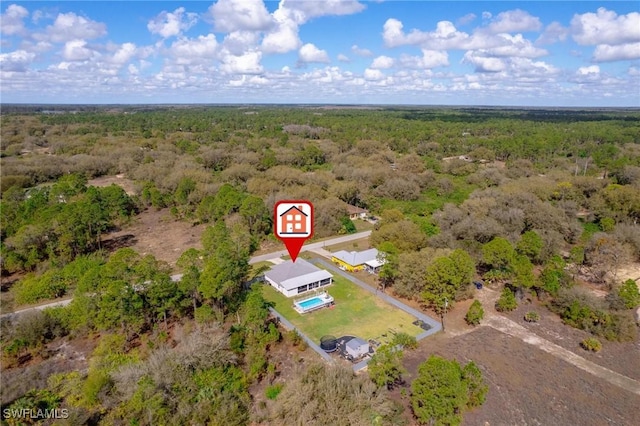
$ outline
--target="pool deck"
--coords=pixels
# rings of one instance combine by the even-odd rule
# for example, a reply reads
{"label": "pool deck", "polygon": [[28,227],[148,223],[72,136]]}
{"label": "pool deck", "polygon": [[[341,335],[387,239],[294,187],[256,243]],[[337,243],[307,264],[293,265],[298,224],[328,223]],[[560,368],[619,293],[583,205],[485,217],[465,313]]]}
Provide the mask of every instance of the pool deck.
{"label": "pool deck", "polygon": [[[428,325],[430,328],[417,335],[415,340],[419,341],[440,331],[442,326],[438,321],[430,317],[422,312],[410,307],[396,299],[382,292],[378,291],[355,277],[346,272],[341,270],[325,260],[318,258],[313,258],[310,262],[326,269],[347,279],[356,285],[380,298],[390,304],[402,310]],[[271,307],[270,310],[286,328],[298,330],[298,332],[309,345],[313,349],[324,359],[331,363],[335,362],[330,355],[320,348],[321,347],[310,339],[288,321],[280,314]],[[353,371],[357,372],[367,367],[369,357],[353,365]]]}

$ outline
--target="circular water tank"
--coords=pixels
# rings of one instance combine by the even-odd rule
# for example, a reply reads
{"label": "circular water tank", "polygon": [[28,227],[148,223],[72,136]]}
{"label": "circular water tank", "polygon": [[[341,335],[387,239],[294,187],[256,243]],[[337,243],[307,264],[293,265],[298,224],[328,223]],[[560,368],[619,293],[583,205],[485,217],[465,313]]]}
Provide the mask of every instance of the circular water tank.
{"label": "circular water tank", "polygon": [[324,335],[320,340],[320,347],[326,352],[332,352],[336,350],[337,348],[337,340],[335,336],[329,335]]}

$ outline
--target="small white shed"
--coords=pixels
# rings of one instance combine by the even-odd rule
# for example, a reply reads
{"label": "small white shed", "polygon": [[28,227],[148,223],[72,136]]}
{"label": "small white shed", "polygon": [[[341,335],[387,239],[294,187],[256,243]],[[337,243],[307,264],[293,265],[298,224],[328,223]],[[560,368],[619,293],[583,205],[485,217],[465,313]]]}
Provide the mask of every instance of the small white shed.
{"label": "small white shed", "polygon": [[359,358],[369,352],[369,343],[361,338],[356,337],[346,342],[346,350],[347,354],[352,356],[354,358]]}

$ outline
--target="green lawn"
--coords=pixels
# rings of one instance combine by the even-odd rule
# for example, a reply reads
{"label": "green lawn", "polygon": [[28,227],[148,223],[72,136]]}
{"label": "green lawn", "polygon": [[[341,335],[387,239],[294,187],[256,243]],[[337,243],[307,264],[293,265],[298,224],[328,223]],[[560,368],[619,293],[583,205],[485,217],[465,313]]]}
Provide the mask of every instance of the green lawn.
{"label": "green lawn", "polygon": [[411,323],[416,319],[403,311],[390,305],[340,276],[334,278],[334,283],[327,288],[330,295],[334,297],[335,303],[334,308],[325,308],[302,315],[295,311],[293,307],[293,298],[287,298],[269,285],[263,285],[263,291],[264,297],[275,304],[274,308],[309,337],[318,343],[323,335],[333,335],[337,337],[352,335],[367,339],[375,339],[381,342],[385,343],[393,336],[391,332],[404,332],[415,337],[423,330]]}
{"label": "green lawn", "polygon": [[261,261],[250,265],[250,278],[263,274],[265,270],[268,270],[275,265],[271,262],[267,261]]}

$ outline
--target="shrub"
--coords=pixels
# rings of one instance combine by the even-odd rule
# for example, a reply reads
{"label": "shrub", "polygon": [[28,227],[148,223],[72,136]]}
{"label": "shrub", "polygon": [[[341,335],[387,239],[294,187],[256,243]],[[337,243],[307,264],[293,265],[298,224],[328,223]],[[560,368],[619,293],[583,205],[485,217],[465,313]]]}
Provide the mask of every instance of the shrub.
{"label": "shrub", "polygon": [[282,383],[277,383],[277,384],[267,387],[267,390],[264,392],[268,399],[275,399],[279,395],[282,390]]}
{"label": "shrub", "polygon": [[514,311],[517,307],[517,302],[514,294],[509,288],[504,288],[500,297],[496,303],[495,307],[497,311],[502,312]]}
{"label": "shrub", "polygon": [[341,219],[342,228],[341,229],[341,233],[350,234],[356,233],[357,231],[356,227],[352,220],[347,216],[346,216]]}
{"label": "shrub", "polygon": [[583,349],[590,351],[597,352],[601,350],[602,349],[602,345],[600,341],[598,339],[594,338],[586,338],[580,344]]}
{"label": "shrub", "polygon": [[417,348],[417,341],[415,337],[403,332],[398,332],[394,337],[391,342],[391,346],[400,345],[406,349],[413,349]]}
{"label": "shrub", "polygon": [[[13,410],[29,410],[35,413],[39,412],[52,411],[60,406],[62,399],[60,396],[48,390],[42,389],[32,389],[23,396],[16,400],[2,412],[10,412]],[[9,424],[26,424],[19,421],[15,423],[11,420],[8,420]],[[5,415],[3,415],[4,420]]]}
{"label": "shrub", "polygon": [[67,284],[60,271],[54,270],[45,272],[43,275],[38,276],[34,275],[30,275],[21,280],[14,286],[13,290],[16,302],[19,305],[34,303],[41,300],[58,298],[63,296],[67,290]]}
{"label": "shrub", "polygon": [[467,392],[468,398],[467,407],[477,407],[482,405],[485,401],[488,388],[483,379],[481,371],[473,361],[471,361],[465,365],[462,371],[462,376],[467,388]]}
{"label": "shrub", "polygon": [[640,292],[637,285],[635,281],[631,279],[627,279],[617,290],[617,293],[624,302],[624,304],[627,309],[631,309],[639,305],[640,305]]}
{"label": "shrub", "polygon": [[637,328],[633,322],[632,316],[629,311],[610,311],[606,309],[604,302],[578,289],[570,289],[561,291],[551,305],[552,310],[558,313],[564,322],[570,326],[588,331],[595,335],[614,341],[634,341],[637,336]]}
{"label": "shrub", "polygon": [[539,321],[540,317],[540,316],[537,312],[533,311],[529,311],[531,312],[527,312],[524,317],[524,320],[528,322],[535,322]]}
{"label": "shrub", "polygon": [[209,305],[203,305],[195,309],[194,317],[196,322],[201,324],[214,322],[216,318],[215,312]]}
{"label": "shrub", "polygon": [[18,356],[28,349],[33,348],[42,348],[45,343],[57,337],[66,335],[68,331],[66,326],[61,319],[54,315],[59,312],[61,308],[55,310],[49,309],[45,311],[35,311],[27,312],[19,316],[15,322],[7,330],[3,330],[3,352],[7,355],[14,358]]}
{"label": "shrub", "polygon": [[468,311],[465,317],[465,321],[470,325],[478,325],[484,316],[484,310],[481,304],[478,300],[474,300],[474,301],[470,306]]}
{"label": "shrub", "polygon": [[298,346],[301,342],[302,344],[303,340],[299,333],[295,330],[291,330],[286,333],[287,338],[291,341],[291,342],[293,346]]}
{"label": "shrub", "polygon": [[286,335],[288,340],[290,340],[293,346],[298,348],[298,350],[303,351],[307,349],[308,345],[307,343],[298,332],[297,330],[289,330]]}

